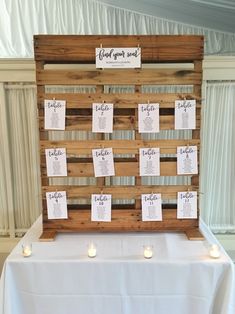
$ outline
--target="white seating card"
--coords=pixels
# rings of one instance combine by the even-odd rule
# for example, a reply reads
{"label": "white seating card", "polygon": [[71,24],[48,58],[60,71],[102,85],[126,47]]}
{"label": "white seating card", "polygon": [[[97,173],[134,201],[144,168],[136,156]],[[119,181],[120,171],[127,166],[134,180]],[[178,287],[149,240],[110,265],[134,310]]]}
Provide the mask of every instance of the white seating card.
{"label": "white seating card", "polygon": [[44,100],[44,127],[45,129],[54,130],[65,130],[65,117],[66,101],[64,100]]}
{"label": "white seating card", "polygon": [[137,47],[131,47],[129,48],[96,48],[96,68],[140,68],[141,66],[141,48]]}
{"label": "white seating card", "polygon": [[105,221],[110,222],[111,220],[111,201],[112,197],[111,194],[92,194],[91,207],[91,220],[94,221]]}
{"label": "white seating card", "polygon": [[138,104],[138,125],[139,133],[152,133],[159,132],[159,104],[157,103],[151,103],[147,104]]}
{"label": "white seating card", "polygon": [[160,174],[160,149],[158,148],[141,148],[139,149],[140,163],[140,176],[159,176]]}
{"label": "white seating card", "polygon": [[197,192],[195,191],[191,191],[189,192],[178,192],[177,209],[177,218],[180,219],[192,219],[197,218]]}
{"label": "white seating card", "polygon": [[95,177],[114,176],[115,174],[114,165],[114,161],[112,148],[105,148],[101,149],[92,149],[93,164],[94,168]]}
{"label": "white seating card", "polygon": [[143,194],[141,195],[142,205],[142,221],[162,221],[162,209],[161,194],[157,194],[151,193],[153,194]]}
{"label": "white seating card", "polygon": [[177,147],[177,174],[179,175],[194,174],[198,174],[197,150],[197,146],[181,146]]}
{"label": "white seating card", "polygon": [[64,177],[62,176],[67,176],[67,170],[66,153],[66,149],[64,148],[55,148],[51,149],[45,149],[46,155],[46,161],[47,175],[48,177],[59,176]]}
{"label": "white seating card", "polygon": [[196,127],[196,100],[176,100],[175,103],[175,129],[195,129]]}
{"label": "white seating card", "polygon": [[58,191],[54,192],[46,192],[47,209],[48,219],[66,219],[68,218],[67,203],[66,191]]}
{"label": "white seating card", "polygon": [[103,133],[112,133],[113,131],[113,104],[109,103],[93,103],[92,106],[92,132]]}

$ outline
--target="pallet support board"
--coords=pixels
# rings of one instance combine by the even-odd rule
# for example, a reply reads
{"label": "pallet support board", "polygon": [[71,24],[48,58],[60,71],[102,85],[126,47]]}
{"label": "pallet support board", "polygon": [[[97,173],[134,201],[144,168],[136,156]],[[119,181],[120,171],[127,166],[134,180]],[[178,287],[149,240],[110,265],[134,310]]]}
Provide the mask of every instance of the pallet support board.
{"label": "pallet support board", "polygon": [[[162,231],[180,231],[185,233],[189,239],[201,239],[202,237],[198,228],[200,218],[180,220],[176,218],[176,203],[171,209],[163,208],[163,222],[142,222],[141,217],[141,206],[140,199],[141,193],[148,191],[162,192],[164,200],[177,198],[177,191],[191,190],[199,192],[199,175],[190,176],[190,183],[186,186],[179,185],[173,186],[148,186],[143,184],[138,172],[139,148],[146,147],[160,147],[161,154],[173,154],[173,160],[161,160],[161,176],[176,176],[176,163],[175,159],[177,146],[196,145],[200,154],[201,100],[202,66],[203,52],[203,36],[179,36],[137,35],[132,36],[120,35],[35,35],[34,40],[36,67],[37,99],[38,106],[41,164],[41,175],[43,206],[43,233],[41,237],[42,242],[53,240],[58,232],[78,232],[95,231],[108,232],[149,231],[153,232]],[[109,180],[102,178],[96,178],[96,185],[83,186],[51,184],[45,169],[45,148],[65,147],[68,155],[68,177],[81,177],[89,179],[94,176],[93,167],[90,157],[92,148],[112,147],[115,154],[129,154],[133,156],[129,158],[116,160],[117,176],[134,176],[136,185],[130,187],[128,193],[124,191],[129,187],[111,185]],[[143,140],[138,131],[138,103],[154,102],[160,104],[160,130],[174,130],[174,100],[197,99],[197,116],[196,130],[192,130],[192,139],[170,140],[164,139],[149,141]],[[68,191],[68,201],[78,198],[89,199],[92,193],[99,193],[107,190],[117,198],[132,198],[135,202],[132,207],[121,205],[113,211],[113,221],[109,223],[90,222],[90,209],[83,210],[78,206],[68,210],[69,214],[69,220],[48,220],[45,198],[45,192],[61,189]],[[108,140],[104,134],[97,134],[91,139],[76,141],[66,140],[66,132],[91,132],[91,110],[93,102],[105,102],[114,104],[114,130],[124,130],[134,133],[134,138],[130,140]],[[95,69],[95,49],[101,45],[105,47],[141,47],[142,57],[142,64],[147,66],[140,69],[119,69],[105,70]],[[54,141],[49,140],[49,131],[44,129],[44,100],[53,98],[66,100],[66,127],[63,139]],[[172,93],[144,93],[141,88],[146,85],[188,85],[193,86],[192,92]],[[92,86],[94,91],[82,93],[78,92],[55,93],[46,91],[46,87],[58,85],[68,87],[74,85],[81,87]],[[105,85],[133,86],[134,93],[105,93]],[[86,159],[81,160],[79,155],[87,155]],[[128,216],[131,222],[125,221]],[[178,64],[175,69],[174,64]]]}

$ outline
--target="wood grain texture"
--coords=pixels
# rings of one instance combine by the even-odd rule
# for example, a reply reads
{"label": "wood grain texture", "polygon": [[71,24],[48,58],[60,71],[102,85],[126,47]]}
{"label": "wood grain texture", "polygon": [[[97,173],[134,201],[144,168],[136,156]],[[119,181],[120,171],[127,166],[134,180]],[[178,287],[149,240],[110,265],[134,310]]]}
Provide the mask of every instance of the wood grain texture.
{"label": "wood grain texture", "polygon": [[99,140],[95,140],[65,141],[67,140],[59,141],[40,141],[40,148],[41,154],[45,154],[45,148],[60,148],[62,147],[66,149],[66,154],[69,155],[74,155],[74,156],[83,154],[87,155],[91,155],[91,149],[113,148],[113,154],[139,154],[139,148],[147,148],[156,147],[160,148],[160,154],[176,154],[177,146],[188,146],[186,145],[194,146],[198,146],[199,152],[200,140],[198,139],[188,139],[186,140],[111,140],[107,141]]}
{"label": "wood grain texture", "polygon": [[[92,131],[92,116],[66,116],[66,122],[65,131]],[[114,116],[113,121],[113,130],[134,130],[138,131],[138,122],[136,116],[128,115],[130,116]],[[175,130],[175,123],[174,116],[170,116],[164,115],[166,116],[160,116],[159,121],[159,126],[160,130]],[[46,130],[44,128],[44,117],[39,117],[39,127],[40,131]],[[196,129],[200,129],[200,118],[201,117],[197,116],[196,121]]]}
{"label": "wood grain texture", "polygon": [[49,100],[54,98],[58,100],[66,100],[66,109],[79,108],[92,108],[92,103],[113,103],[115,108],[126,108],[133,109],[137,108],[139,103],[148,103],[148,101],[154,103],[159,103],[161,108],[175,108],[175,100],[193,99],[197,99],[197,108],[200,108],[201,100],[199,96],[192,93],[172,93],[168,94],[158,93],[143,93],[111,94],[89,93],[82,94],[80,93],[72,93],[74,94],[66,93],[44,93],[37,96],[40,105],[39,109],[44,109],[44,98]]}
{"label": "wood grain texture", "polygon": [[78,70],[36,70],[36,76],[38,84],[43,85],[113,85],[182,85],[186,85],[201,84],[201,73],[186,69],[146,69],[107,69],[103,70],[94,70],[90,71],[82,70],[78,71]]}
{"label": "wood grain texture", "polygon": [[198,186],[182,185],[165,186],[161,185],[154,185],[146,186],[142,185],[138,186],[104,186],[100,187],[96,186],[70,186],[64,185],[62,186],[59,185],[55,186],[44,186],[42,189],[43,193],[43,197],[45,200],[45,192],[62,191],[66,191],[67,199],[90,199],[92,194],[102,194],[100,193],[108,194],[112,194],[112,199],[140,199],[142,194],[161,193],[162,199],[177,199],[177,193],[184,191],[198,191]]}
{"label": "wood grain texture", "polygon": [[95,48],[102,46],[107,48],[118,47],[140,47],[142,54],[142,62],[161,62],[168,61],[183,62],[203,59],[203,48],[204,40],[203,36],[179,35],[147,35],[149,36],[141,35],[85,35],[34,35],[34,42],[35,60],[44,60],[48,62],[54,62],[58,61],[88,63],[94,62],[95,56]]}

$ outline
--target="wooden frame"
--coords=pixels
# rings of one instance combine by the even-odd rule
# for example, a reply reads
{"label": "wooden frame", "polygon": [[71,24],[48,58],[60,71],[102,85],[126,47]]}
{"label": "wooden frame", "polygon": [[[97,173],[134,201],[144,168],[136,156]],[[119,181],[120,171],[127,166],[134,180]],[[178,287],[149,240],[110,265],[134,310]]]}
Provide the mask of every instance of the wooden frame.
{"label": "wooden frame", "polygon": [[[203,45],[203,36],[158,36],[154,35],[132,36],[91,35],[87,36],[71,35],[36,35],[34,39],[35,49],[37,96],[39,119],[42,191],[43,207],[43,233],[40,240],[53,240],[57,232],[85,232],[160,231],[178,231],[185,232],[190,239],[202,239],[198,227],[199,219],[176,219],[176,206],[177,192],[190,190],[199,192],[199,175],[190,176],[190,185],[172,185],[168,186],[156,185],[143,185],[138,168],[138,149],[142,147],[160,147],[161,154],[173,154],[172,157],[161,157],[160,167],[162,176],[176,176],[176,152],[177,146],[188,145],[196,145],[200,153],[200,123]],[[92,102],[109,102],[114,104],[114,130],[130,130],[134,136],[132,140],[124,140],[120,139],[106,140],[103,134],[97,134],[96,139],[77,141],[49,141],[49,132],[44,129],[44,99],[66,99],[66,131],[91,131],[92,107]],[[45,168],[45,148],[65,147],[67,154],[68,177],[94,177],[91,153],[91,148],[112,147],[115,154],[129,154],[129,157],[115,157],[115,166],[116,176],[135,176],[135,185],[129,186],[112,186],[106,184],[105,178],[96,178],[96,185],[83,186],[79,185],[50,185]],[[196,130],[192,130],[192,139],[158,140],[143,140],[137,129],[138,103],[155,102],[160,103],[160,130],[174,130],[174,103],[176,99],[197,99],[196,116]],[[106,47],[141,47],[142,69],[95,69],[95,48],[101,46]],[[91,194],[100,192],[111,193],[114,199],[130,199],[136,202],[128,204],[112,205],[112,221],[108,223],[104,222],[92,222],[90,218],[90,205],[82,205],[76,204],[76,200],[81,198],[87,200],[91,199]],[[141,217],[141,208],[140,199],[141,193],[161,192],[163,200],[172,200],[174,204],[163,204],[163,222],[142,222]],[[68,220],[48,220],[45,196],[46,191],[66,190],[68,200],[75,200],[75,204],[68,206]],[[142,93],[141,88],[146,85],[189,85],[193,87],[192,93]],[[77,86],[94,86],[94,93],[47,93],[45,87],[50,85]],[[105,85],[112,85],[133,86],[135,92],[130,94],[104,93]],[[49,67],[53,63],[53,69]]]}

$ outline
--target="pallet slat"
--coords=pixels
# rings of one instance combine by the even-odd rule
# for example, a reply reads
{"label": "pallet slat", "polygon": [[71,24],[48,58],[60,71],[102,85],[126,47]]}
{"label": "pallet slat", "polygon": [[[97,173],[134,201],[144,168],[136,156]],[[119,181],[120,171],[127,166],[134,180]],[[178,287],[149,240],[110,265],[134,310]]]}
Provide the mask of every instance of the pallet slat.
{"label": "pallet slat", "polygon": [[91,194],[102,194],[100,193],[108,194],[112,194],[112,198],[121,199],[140,199],[141,195],[142,194],[161,193],[163,199],[177,199],[177,192],[188,191],[188,190],[193,191],[198,191],[198,186],[181,185],[175,186],[164,186],[160,185],[160,186],[155,185],[147,186],[105,186],[101,187],[93,186],[68,186],[64,185],[62,186],[58,185],[56,186],[44,186],[42,190],[43,192],[43,198],[45,198],[45,192],[62,191],[66,191],[67,195],[67,198],[72,199],[81,198],[86,199],[90,199]]}
{"label": "pallet slat", "polygon": [[39,85],[186,85],[201,84],[201,73],[186,69],[176,69],[172,70],[168,69],[127,69],[129,70],[119,69],[114,70],[106,69],[104,70],[96,70],[90,71],[82,70],[78,71],[66,70],[37,70],[36,75],[37,81]]}
{"label": "pallet slat", "polygon": [[69,62],[73,61],[80,62],[94,62],[95,54],[95,48],[100,47],[101,43],[103,47],[136,47],[140,46],[142,50],[142,62],[176,61],[178,62],[182,62],[194,60],[203,60],[203,46],[204,40],[203,36],[177,35],[179,36],[163,35],[151,35],[147,36],[135,35],[130,36],[112,35],[93,36],[88,35],[84,36],[74,35],[67,36],[61,35],[36,35],[34,38],[35,60],[44,60],[53,62],[58,61],[65,61]]}
{"label": "pallet slat", "polygon": [[39,104],[39,109],[44,109],[44,99],[49,99],[66,100],[66,108],[70,109],[75,108],[92,108],[92,103],[103,103],[101,102],[109,103],[113,103],[115,108],[123,108],[136,109],[139,103],[146,103],[151,102],[156,103],[160,103],[160,108],[175,108],[175,100],[193,99],[197,99],[197,108],[200,108],[201,99],[196,95],[192,93],[181,93],[164,94],[160,93],[154,94],[147,93],[141,94],[142,93],[134,94],[135,93],[127,94],[108,94],[92,93],[88,93],[84,94],[78,93],[71,94],[65,93],[47,93],[40,96],[38,100]]}

